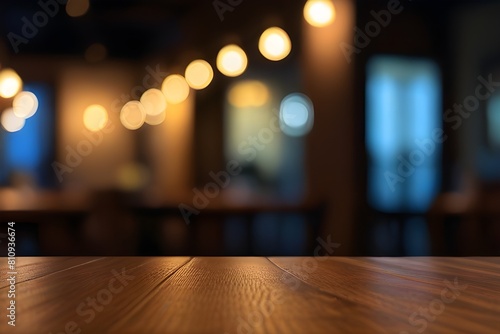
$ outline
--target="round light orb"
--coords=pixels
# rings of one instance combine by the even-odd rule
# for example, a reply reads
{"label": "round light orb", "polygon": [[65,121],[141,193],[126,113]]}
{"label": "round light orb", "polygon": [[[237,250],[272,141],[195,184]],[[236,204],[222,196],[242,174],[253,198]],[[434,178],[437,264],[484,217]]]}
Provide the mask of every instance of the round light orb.
{"label": "round light orb", "polygon": [[88,10],[90,5],[89,0],[68,0],[67,4],[66,5],[66,11],[69,16],[74,17],[78,17],[84,15]]}
{"label": "round light orb", "polygon": [[14,70],[9,68],[6,68],[0,71],[0,96],[4,98],[10,98],[16,95],[22,88],[22,81],[19,75]]}
{"label": "round light orb", "polygon": [[181,103],[186,100],[189,95],[190,89],[188,84],[183,76],[178,74],[174,74],[166,77],[162,84],[161,90],[165,96],[168,103],[175,104]]}
{"label": "round light orb", "polygon": [[248,62],[247,56],[243,50],[238,46],[234,44],[230,44],[222,48],[219,52],[217,56],[216,63],[218,70],[223,74],[229,77],[235,77],[241,75],[246,69]]}
{"label": "round light orb", "polygon": [[143,105],[138,101],[128,101],[122,108],[120,114],[120,121],[124,127],[130,130],[135,130],[140,128],[144,124],[146,117],[146,111]]}
{"label": "round light orb", "polygon": [[308,0],[305,5],[303,11],[304,17],[309,24],[316,27],[323,27],[328,25],[332,23],[335,19],[336,13],[335,8],[333,4],[330,0]]}
{"label": "round light orb", "polygon": [[281,103],[279,116],[280,120],[280,127],[283,132],[289,136],[298,137],[307,134],[312,128],[314,121],[314,110],[312,102],[306,95],[298,93],[292,93],[284,98]]}
{"label": "round light orb", "polygon": [[0,118],[0,122],[5,130],[9,132],[16,132],[20,130],[24,127],[25,123],[25,119],[23,118],[17,117],[14,113],[14,112],[13,108],[9,108],[5,110],[4,110]]}
{"label": "round light orb", "polygon": [[102,130],[106,125],[108,121],[108,115],[107,111],[104,107],[100,105],[95,104],[87,107],[84,112],[83,117],[84,126],[90,131],[95,132]]}
{"label": "round light orb", "polygon": [[34,93],[26,91],[23,91],[16,95],[13,100],[13,112],[17,117],[26,119],[32,117],[36,113],[39,104],[38,99]]}
{"label": "round light orb", "polygon": [[162,124],[166,118],[166,111],[164,111],[159,114],[155,115],[151,115],[147,114],[146,116],[145,123],[153,126]]}
{"label": "round light orb", "polygon": [[283,59],[288,56],[291,50],[291,43],[290,39],[288,35],[283,29],[276,27],[271,27],[264,31],[260,37],[259,42],[259,49],[262,55],[266,58],[272,61],[278,61]]}
{"label": "round light orb", "polygon": [[190,87],[194,89],[199,90],[206,88],[211,82],[214,76],[212,67],[208,62],[204,60],[199,59],[191,62],[187,67],[185,72],[185,76],[186,80]]}
{"label": "round light orb", "polygon": [[153,88],[144,92],[140,99],[140,101],[144,107],[147,115],[155,116],[160,114],[164,112],[167,107],[167,101],[165,95],[158,89]]}

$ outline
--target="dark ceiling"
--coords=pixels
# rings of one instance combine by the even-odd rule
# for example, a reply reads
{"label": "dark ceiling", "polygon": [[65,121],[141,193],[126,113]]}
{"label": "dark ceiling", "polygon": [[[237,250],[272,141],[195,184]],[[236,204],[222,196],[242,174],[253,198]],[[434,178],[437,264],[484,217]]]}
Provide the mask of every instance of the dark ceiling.
{"label": "dark ceiling", "polygon": [[[253,43],[268,25],[279,25],[286,29],[293,40],[298,38],[303,0],[289,1],[256,1],[244,0],[231,11],[226,11],[222,22],[214,7],[213,0],[95,0],[90,2],[90,8],[86,14],[80,17],[71,17],[66,14],[65,5],[60,5],[58,13],[48,20],[47,24],[39,28],[39,32],[26,43],[19,44],[19,54],[30,55],[82,55],[89,45],[98,42],[107,46],[109,56],[116,58],[140,59],[150,55],[161,54],[176,54],[194,49],[211,54],[226,42]],[[38,1],[48,2],[57,0],[22,1],[2,0],[0,4],[0,35],[10,56],[17,54],[9,41],[9,32],[21,36],[24,24],[23,16],[33,23],[33,16],[42,9]],[[231,1],[223,0],[226,4]]]}

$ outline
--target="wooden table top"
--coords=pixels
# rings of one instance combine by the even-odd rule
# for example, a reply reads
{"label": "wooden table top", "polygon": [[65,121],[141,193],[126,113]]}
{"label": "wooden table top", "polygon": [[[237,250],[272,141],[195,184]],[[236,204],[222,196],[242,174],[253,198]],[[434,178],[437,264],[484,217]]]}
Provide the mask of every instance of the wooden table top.
{"label": "wooden table top", "polygon": [[360,258],[338,257],[123,257],[103,258],[63,257],[16,258],[16,327],[7,325],[8,290],[7,257],[1,260],[0,285],[1,333],[228,333],[476,333],[500,333],[500,258]]}

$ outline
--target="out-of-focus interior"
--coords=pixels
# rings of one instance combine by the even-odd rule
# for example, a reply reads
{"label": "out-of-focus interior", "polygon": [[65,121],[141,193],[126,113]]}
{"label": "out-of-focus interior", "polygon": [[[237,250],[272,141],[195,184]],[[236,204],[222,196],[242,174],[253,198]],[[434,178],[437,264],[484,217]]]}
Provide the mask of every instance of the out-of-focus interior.
{"label": "out-of-focus interior", "polygon": [[335,254],[380,256],[469,255],[500,255],[500,36],[500,2],[477,0],[442,1],[418,0],[361,1],[348,0],[268,1],[232,0],[10,1],[0,3],[0,201],[1,241],[9,221],[16,221],[18,255],[312,255],[320,242],[336,243]]}

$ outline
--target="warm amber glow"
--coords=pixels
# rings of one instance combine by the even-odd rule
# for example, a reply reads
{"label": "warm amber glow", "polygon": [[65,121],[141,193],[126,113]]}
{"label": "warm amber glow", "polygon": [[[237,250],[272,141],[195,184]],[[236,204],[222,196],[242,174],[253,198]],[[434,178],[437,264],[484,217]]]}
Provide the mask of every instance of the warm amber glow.
{"label": "warm amber glow", "polygon": [[183,102],[189,95],[189,86],[185,79],[182,75],[174,74],[175,75],[170,75],[166,77],[162,84],[161,90],[165,96],[168,103],[177,104]]}
{"label": "warm amber glow", "polygon": [[232,44],[222,48],[218,53],[216,62],[218,70],[223,74],[229,77],[235,77],[241,75],[245,70],[247,66],[248,62],[247,57],[244,51],[238,46],[234,44]]}
{"label": "warm amber glow", "polygon": [[147,183],[150,177],[150,174],[148,170],[144,165],[137,163],[129,163],[121,166],[118,170],[116,176],[116,181],[119,188],[126,191],[133,191],[138,190],[144,187]]}
{"label": "warm amber glow", "polygon": [[108,121],[108,114],[106,110],[103,106],[99,105],[91,105],[85,109],[83,117],[83,121],[86,128],[92,132],[96,132],[102,130],[106,125]]}
{"label": "warm amber glow", "polygon": [[254,107],[258,107],[262,106],[268,102],[269,98],[269,91],[266,85],[260,81],[252,80],[243,81],[236,84],[229,90],[228,97],[229,103],[239,108]]}
{"label": "warm amber glow", "polygon": [[4,98],[10,98],[16,95],[22,88],[22,81],[18,74],[12,69],[7,68],[0,71],[0,96]]}
{"label": "warm amber glow", "polygon": [[164,122],[164,121],[166,117],[166,111],[164,111],[159,114],[155,115],[146,114],[145,124],[146,123],[150,125],[159,125]]}
{"label": "warm amber glow", "polygon": [[153,116],[161,114],[167,107],[167,103],[165,95],[158,89],[153,89],[146,90],[141,97],[140,101],[144,107],[147,115]]}
{"label": "warm amber glow", "polygon": [[16,132],[20,130],[24,127],[25,123],[25,119],[23,118],[17,117],[14,113],[13,108],[8,108],[2,113],[0,121],[4,129],[9,132]]}
{"label": "warm amber glow", "polygon": [[31,92],[23,91],[16,95],[13,101],[13,112],[17,117],[26,119],[32,117],[36,112],[38,108],[38,100],[36,96]]}
{"label": "warm amber glow", "polygon": [[210,64],[204,60],[198,59],[200,60],[195,60],[190,63],[187,67],[185,73],[186,80],[191,87],[198,90],[206,88],[209,85],[213,78],[213,70]]}
{"label": "warm amber glow", "polygon": [[259,49],[262,55],[268,59],[274,61],[278,61],[283,59],[290,53],[291,49],[291,43],[290,39],[288,35],[283,29],[276,27],[271,27],[264,31],[259,40]]}
{"label": "warm amber glow", "polygon": [[334,21],[336,13],[335,12],[335,8],[333,4],[330,0],[308,0],[305,5],[303,13],[306,20],[310,25],[317,27],[321,27],[326,26],[330,24]]}
{"label": "warm amber glow", "polygon": [[68,0],[68,1],[66,5],[66,11],[69,16],[74,17],[78,17],[83,15],[88,11],[89,7],[89,0]]}
{"label": "warm amber glow", "polygon": [[130,130],[135,130],[140,128],[144,124],[146,117],[146,111],[143,105],[138,101],[130,101],[123,106],[120,113],[120,121],[124,127]]}

